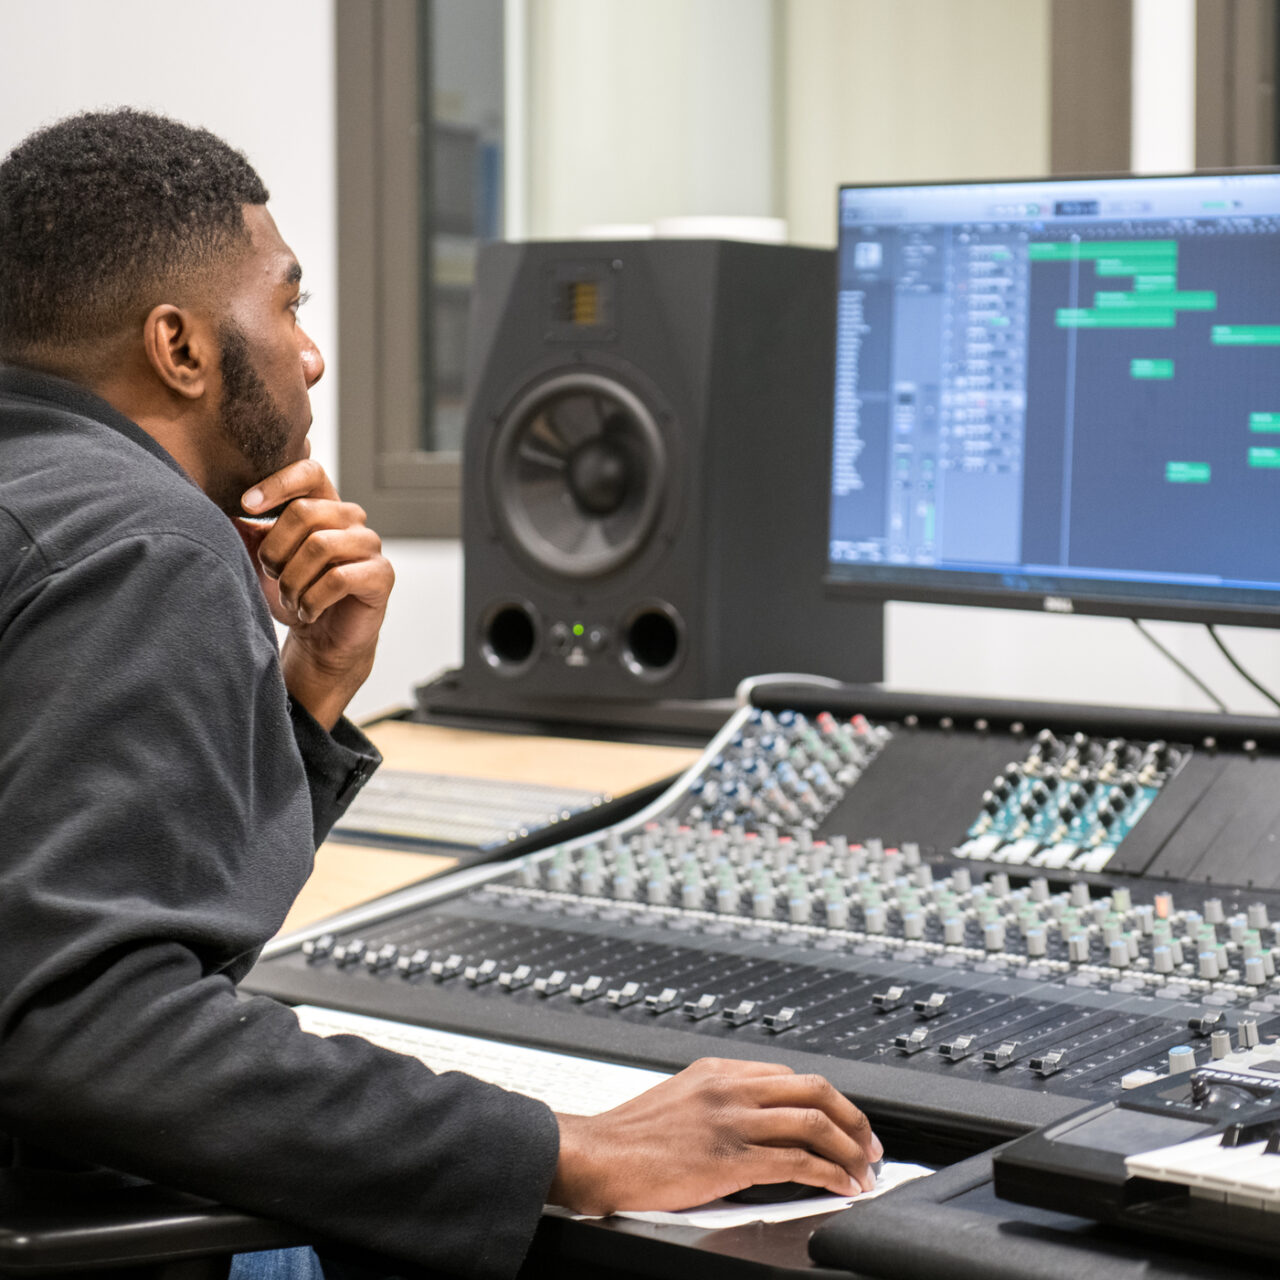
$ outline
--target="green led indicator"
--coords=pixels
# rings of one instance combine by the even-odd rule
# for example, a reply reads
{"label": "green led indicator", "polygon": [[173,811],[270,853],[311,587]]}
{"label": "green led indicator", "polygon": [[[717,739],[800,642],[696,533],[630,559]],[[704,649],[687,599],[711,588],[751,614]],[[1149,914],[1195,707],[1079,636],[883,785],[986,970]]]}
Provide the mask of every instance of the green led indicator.
{"label": "green led indicator", "polygon": [[574,624],[572,629],[575,636],[580,637],[585,633],[585,629],[584,625],[580,623]]}

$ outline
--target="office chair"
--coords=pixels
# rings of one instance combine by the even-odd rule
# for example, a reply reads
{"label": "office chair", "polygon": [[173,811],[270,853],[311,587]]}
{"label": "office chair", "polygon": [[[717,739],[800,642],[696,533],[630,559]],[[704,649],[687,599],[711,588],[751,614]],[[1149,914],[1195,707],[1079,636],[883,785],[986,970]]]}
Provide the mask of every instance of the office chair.
{"label": "office chair", "polygon": [[73,1173],[21,1167],[0,1170],[0,1280],[59,1280],[107,1270],[123,1280],[225,1280],[234,1253],[287,1247],[308,1242],[299,1229],[253,1216],[201,1198],[108,1173]]}

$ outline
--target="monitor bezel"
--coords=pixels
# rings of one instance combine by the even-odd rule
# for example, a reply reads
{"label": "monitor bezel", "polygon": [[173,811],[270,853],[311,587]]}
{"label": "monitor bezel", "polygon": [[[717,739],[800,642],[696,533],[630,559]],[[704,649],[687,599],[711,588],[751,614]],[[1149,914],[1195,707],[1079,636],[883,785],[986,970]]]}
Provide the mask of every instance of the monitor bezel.
{"label": "monitor bezel", "polygon": [[[1063,584],[1063,591],[1048,591],[965,583],[968,570],[936,569],[954,576],[955,581],[944,584],[851,580],[836,576],[830,557],[830,535],[833,503],[835,387],[833,378],[827,436],[827,511],[822,584],[828,597],[880,602],[896,601],[1021,610],[1063,616],[1078,615],[1260,627],[1280,626],[1280,589],[1275,592],[1275,604],[1242,604],[1224,600],[1201,600],[1159,591],[1168,584],[1152,583],[1153,595],[1127,596],[1100,590],[1076,590],[1077,580]],[[1027,186],[1114,181],[1157,181],[1193,178],[1280,176],[1280,165],[1197,169],[1156,173],[1100,172],[1027,177],[863,182],[841,183],[837,189],[836,216],[836,246],[833,257],[835,313],[832,317],[833,352],[838,338],[839,310],[839,258],[843,196],[846,191],[989,186]],[[1202,590],[1246,590],[1227,586]]]}

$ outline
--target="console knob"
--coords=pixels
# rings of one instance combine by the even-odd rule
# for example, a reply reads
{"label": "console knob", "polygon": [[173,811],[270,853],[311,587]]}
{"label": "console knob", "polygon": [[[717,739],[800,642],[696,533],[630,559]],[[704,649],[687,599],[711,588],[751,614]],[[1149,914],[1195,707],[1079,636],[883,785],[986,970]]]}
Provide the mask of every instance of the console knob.
{"label": "console knob", "polygon": [[463,973],[464,979],[469,985],[478,986],[486,984],[497,979],[499,975],[499,965],[497,960],[492,958],[485,958],[478,964],[465,966]]}
{"label": "console knob", "polygon": [[1025,933],[1025,944],[1028,957],[1034,958],[1046,956],[1047,952],[1047,932],[1042,926],[1035,925],[1027,929]]}
{"label": "console knob", "polygon": [[1088,935],[1084,933],[1073,933],[1068,940],[1068,958],[1071,963],[1087,963],[1090,957],[1090,951]]}
{"label": "console knob", "polygon": [[1029,887],[1032,900],[1038,903],[1046,903],[1050,897],[1050,888],[1047,879],[1043,877],[1035,877],[1030,882]]}
{"label": "console knob", "polygon": [[549,975],[535,979],[534,990],[539,996],[548,997],[557,993],[565,988],[569,981],[567,971],[556,969]]}
{"label": "console knob", "polygon": [[1196,1066],[1194,1050],[1189,1046],[1181,1045],[1170,1048],[1168,1056],[1169,1074],[1175,1074],[1192,1070]]}
{"label": "console knob", "polygon": [[1259,1042],[1258,1024],[1255,1018],[1244,1018],[1239,1022],[1239,1046],[1242,1051],[1256,1047]]}
{"label": "console knob", "polygon": [[572,983],[569,988],[570,995],[573,1000],[580,1003],[586,1003],[598,998],[606,993],[604,984],[605,980],[602,975],[591,975],[585,981],[578,983]]}
{"label": "console knob", "polygon": [[1112,910],[1122,914],[1132,909],[1131,890],[1126,887],[1117,887],[1112,894]]}
{"label": "console knob", "polygon": [[873,1006],[881,1012],[887,1012],[897,1009],[903,1003],[906,993],[905,988],[896,985],[888,987],[884,992],[873,994],[872,1001]]}
{"label": "console knob", "polygon": [[1152,953],[1152,961],[1154,972],[1165,974],[1172,972],[1174,967],[1172,951],[1170,946],[1166,944],[1161,944],[1154,947]]}
{"label": "console knob", "polygon": [[1223,923],[1225,918],[1222,900],[1215,898],[1204,901],[1204,921],[1216,925]]}
{"label": "console knob", "polygon": [[1211,1057],[1216,1060],[1224,1058],[1232,1052],[1231,1034],[1228,1030],[1215,1030],[1211,1036]]}
{"label": "console knob", "polygon": [[1129,948],[1127,943],[1122,937],[1109,943],[1108,956],[1109,964],[1116,968],[1127,968],[1130,962]]}
{"label": "console knob", "polygon": [[645,997],[645,1008],[650,1013],[656,1015],[666,1012],[678,1006],[680,1002],[680,993],[676,988],[666,987],[659,993],[650,994]]}
{"label": "console knob", "polygon": [[1088,884],[1078,881],[1072,884],[1070,891],[1070,901],[1072,906],[1081,909],[1089,906],[1091,899]]}
{"label": "console knob", "polygon": [[458,975],[464,968],[464,957],[457,953],[452,953],[445,958],[431,962],[429,968],[432,977],[441,982]]}
{"label": "console knob", "polygon": [[500,972],[498,979],[499,985],[509,991],[515,991],[532,984],[534,980],[533,968],[526,964],[519,964],[512,970]]}
{"label": "console knob", "polygon": [[1246,958],[1244,965],[1244,978],[1246,983],[1253,986],[1264,986],[1267,980],[1264,962],[1261,956]]}
{"label": "console knob", "polygon": [[722,1000],[718,994],[704,993],[695,1000],[686,1001],[682,1008],[683,1015],[693,1021],[700,1021],[715,1014],[720,1011]]}
{"label": "console knob", "polygon": [[767,1031],[777,1034],[798,1026],[799,1010],[794,1007],[787,1006],[774,1013],[764,1015],[762,1023]]}
{"label": "console knob", "polygon": [[1250,903],[1246,913],[1249,928],[1258,930],[1268,927],[1268,909],[1265,903]]}
{"label": "console knob", "polygon": [[301,951],[307,958],[309,962],[319,962],[328,957],[333,950],[336,942],[335,934],[325,933],[316,938],[309,939],[302,944]]}
{"label": "console knob", "polygon": [[1198,958],[1198,975],[1202,980],[1211,981],[1216,980],[1219,976],[1219,967],[1217,951],[1201,951]]}
{"label": "console knob", "polygon": [[741,1026],[755,1020],[759,1015],[759,1002],[745,999],[732,1008],[722,1010],[722,1020],[733,1026]]}
{"label": "console knob", "polygon": [[1006,929],[1003,921],[995,920],[984,924],[984,947],[989,952],[998,952],[1004,950]]}
{"label": "console knob", "polygon": [[965,922],[963,917],[952,915],[943,920],[943,938],[944,944],[951,946],[963,945],[965,938]]}
{"label": "console knob", "polygon": [[1162,919],[1170,919],[1174,913],[1174,902],[1172,894],[1168,892],[1156,893],[1153,902],[1156,916]]}

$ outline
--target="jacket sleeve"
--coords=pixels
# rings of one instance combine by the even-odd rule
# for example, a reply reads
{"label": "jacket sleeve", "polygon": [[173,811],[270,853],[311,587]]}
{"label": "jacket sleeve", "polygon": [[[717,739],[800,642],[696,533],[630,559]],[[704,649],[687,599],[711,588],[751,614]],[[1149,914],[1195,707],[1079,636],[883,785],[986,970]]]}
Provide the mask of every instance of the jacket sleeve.
{"label": "jacket sleeve", "polygon": [[341,718],[331,731],[326,731],[301,704],[289,697],[288,706],[293,733],[305,770],[311,801],[314,844],[318,847],[381,762],[381,755],[365,735],[345,717]]}
{"label": "jacket sleeve", "polygon": [[435,1075],[414,1060],[345,1036],[326,1040],[302,1033],[289,1009],[267,999],[239,1000],[232,978],[278,926],[311,866],[314,834],[340,796],[314,810],[273,643],[236,569],[201,543],[171,535],[124,540],[42,576],[0,624],[0,1130],[71,1158],[93,1161],[296,1224],[324,1235],[461,1275],[483,1277],[513,1274],[532,1236],[558,1155],[555,1119],[543,1104],[457,1074]]}

